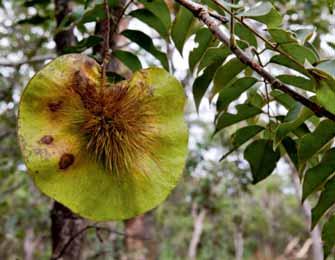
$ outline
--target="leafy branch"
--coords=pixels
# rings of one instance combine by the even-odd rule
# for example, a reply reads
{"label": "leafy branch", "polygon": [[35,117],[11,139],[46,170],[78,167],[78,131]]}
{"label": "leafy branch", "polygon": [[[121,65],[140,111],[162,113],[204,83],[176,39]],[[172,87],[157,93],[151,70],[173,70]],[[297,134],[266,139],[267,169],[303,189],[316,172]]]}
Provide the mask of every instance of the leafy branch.
{"label": "leafy branch", "polygon": [[244,64],[250,67],[267,81],[274,89],[278,89],[284,92],[311,110],[319,117],[326,117],[334,121],[335,121],[335,115],[327,110],[316,103],[303,96],[289,87],[273,76],[259,64],[255,62],[241,49],[237,46],[231,46],[229,38],[227,37],[219,27],[218,23],[210,16],[206,8],[199,4],[193,2],[189,0],[175,0],[179,3],[193,13],[193,15],[203,22],[216,37],[223,43],[230,48],[231,52]]}

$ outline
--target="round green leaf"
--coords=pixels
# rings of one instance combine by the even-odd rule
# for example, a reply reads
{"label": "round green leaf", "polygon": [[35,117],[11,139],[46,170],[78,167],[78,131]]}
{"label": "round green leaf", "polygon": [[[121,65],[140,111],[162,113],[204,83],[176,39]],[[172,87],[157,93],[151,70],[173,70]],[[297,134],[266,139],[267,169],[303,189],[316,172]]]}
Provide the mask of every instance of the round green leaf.
{"label": "round green leaf", "polygon": [[[106,86],[101,83],[101,68],[94,60],[84,55],[73,54],[61,56],[50,63],[33,77],[23,93],[20,104],[18,122],[18,135],[22,152],[30,174],[37,186],[42,192],[68,207],[74,212],[84,217],[94,220],[116,220],[130,218],[148,211],[162,202],[176,185],[182,173],[187,152],[188,133],[183,114],[185,99],[183,89],[179,82],[162,69],[150,68],[136,72],[130,80]],[[94,143],[96,151],[90,149]],[[104,99],[106,103],[98,103]]]}

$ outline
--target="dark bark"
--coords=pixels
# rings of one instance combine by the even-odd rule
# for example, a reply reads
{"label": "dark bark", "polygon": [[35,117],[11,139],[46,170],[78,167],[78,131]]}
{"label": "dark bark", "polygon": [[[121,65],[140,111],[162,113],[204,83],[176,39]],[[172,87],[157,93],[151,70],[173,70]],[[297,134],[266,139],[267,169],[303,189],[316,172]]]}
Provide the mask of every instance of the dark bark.
{"label": "dark bark", "polygon": [[[56,45],[56,50],[59,55],[63,54],[65,48],[70,46],[74,44],[75,42],[75,37],[73,32],[73,28],[57,33],[54,38]],[[65,17],[71,13],[71,1],[67,0],[56,0],[54,1],[55,5],[55,15],[57,26],[59,26],[62,21]]]}
{"label": "dark bark", "polygon": [[[54,202],[53,208],[51,211],[51,220],[52,224],[51,228],[52,240],[52,259],[75,260],[81,260],[82,246],[84,242],[84,233],[79,232],[84,229],[86,225],[86,221],[82,218],[78,216],[73,213],[67,208],[58,202]],[[69,245],[69,240],[71,242]],[[80,235],[76,234],[80,233]]]}
{"label": "dark bark", "polygon": [[[81,251],[84,239],[84,235],[79,235],[66,247],[67,242],[85,227],[86,221],[73,213],[67,208],[58,202],[54,202],[51,212],[51,226],[52,248],[52,259],[74,260],[81,259]],[[73,29],[68,29],[70,30],[63,31],[55,35],[54,39],[56,43],[57,54],[62,54],[64,49],[74,44],[75,42],[75,37],[73,33]],[[64,18],[71,12],[71,8],[70,1],[66,0],[55,0],[55,17],[58,26]]]}

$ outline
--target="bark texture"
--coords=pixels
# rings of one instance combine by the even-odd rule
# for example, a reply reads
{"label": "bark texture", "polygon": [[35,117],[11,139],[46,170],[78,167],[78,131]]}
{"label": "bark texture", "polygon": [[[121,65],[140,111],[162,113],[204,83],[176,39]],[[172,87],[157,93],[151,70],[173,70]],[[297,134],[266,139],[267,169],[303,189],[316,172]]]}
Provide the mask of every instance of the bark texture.
{"label": "bark texture", "polygon": [[[86,225],[86,221],[73,213],[67,208],[58,202],[54,202],[53,207],[50,214],[51,220],[52,253],[52,259],[73,260],[80,260],[81,258],[82,247],[84,240],[84,234],[77,235]],[[63,50],[75,43],[75,37],[73,33],[73,29],[68,29],[70,30],[63,31],[55,35],[54,39],[56,43],[57,54],[59,55],[63,54]],[[55,17],[58,26],[64,18],[71,12],[71,1],[65,0],[55,0]]]}

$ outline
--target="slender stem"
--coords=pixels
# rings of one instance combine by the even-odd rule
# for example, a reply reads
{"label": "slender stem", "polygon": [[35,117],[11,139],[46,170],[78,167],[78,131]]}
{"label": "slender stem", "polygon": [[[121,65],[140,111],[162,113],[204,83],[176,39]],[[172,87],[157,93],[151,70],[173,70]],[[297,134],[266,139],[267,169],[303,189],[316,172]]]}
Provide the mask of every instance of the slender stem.
{"label": "slender stem", "polygon": [[229,38],[225,35],[219,27],[215,20],[209,15],[207,10],[201,5],[193,2],[189,0],[175,0],[179,3],[192,12],[195,17],[202,21],[221,42],[230,47],[231,52],[235,54],[240,61],[248,66],[261,76],[270,84],[272,88],[281,90],[282,91],[311,110],[319,117],[323,116],[335,121],[335,115],[312,101],[293,90],[279,80],[273,76],[258,63],[253,61],[245,52],[236,46],[230,46],[230,42]]}
{"label": "slender stem", "polygon": [[236,20],[249,30],[255,35],[269,46],[272,50],[276,51],[289,59],[297,65],[302,68],[305,69],[304,65],[299,62],[289,54],[286,52],[280,49],[278,44],[272,42],[266,38],[260,33],[256,30],[254,29],[246,23],[244,22],[243,18],[241,18],[235,15],[234,12],[225,7],[219,0],[212,0],[214,3],[220,7],[225,11],[230,14],[232,18]]}
{"label": "slender stem", "polygon": [[106,16],[104,30],[104,42],[103,51],[102,70],[102,86],[105,86],[106,84],[106,73],[108,65],[110,58],[109,50],[110,48],[110,11],[109,7],[108,0],[104,0],[104,4]]}

